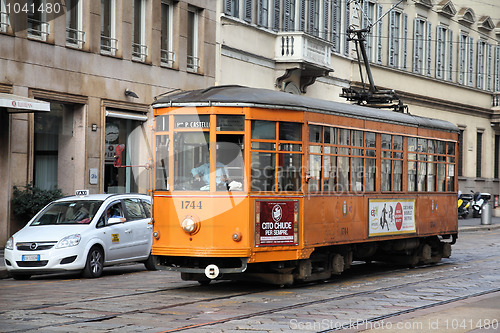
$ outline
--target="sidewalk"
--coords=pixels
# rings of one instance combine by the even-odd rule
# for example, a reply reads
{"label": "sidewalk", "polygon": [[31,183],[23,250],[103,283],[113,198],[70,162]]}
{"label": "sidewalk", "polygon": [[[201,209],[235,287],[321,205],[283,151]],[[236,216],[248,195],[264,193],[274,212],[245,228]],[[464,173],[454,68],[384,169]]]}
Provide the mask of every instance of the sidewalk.
{"label": "sidewalk", "polygon": [[[481,225],[481,218],[471,218],[465,219],[459,218],[458,220],[459,232],[468,232],[480,230],[487,230],[500,229],[500,217],[492,217],[490,225]],[[4,260],[4,249],[0,247],[0,279],[4,279],[9,277],[9,276],[5,267]]]}

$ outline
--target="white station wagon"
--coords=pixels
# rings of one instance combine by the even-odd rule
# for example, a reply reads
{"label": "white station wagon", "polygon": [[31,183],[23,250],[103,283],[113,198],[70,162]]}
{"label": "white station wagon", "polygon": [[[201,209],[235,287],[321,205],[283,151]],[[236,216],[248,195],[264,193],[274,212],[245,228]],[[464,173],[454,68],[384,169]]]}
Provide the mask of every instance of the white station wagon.
{"label": "white station wagon", "polygon": [[26,226],[13,235],[6,243],[4,256],[6,268],[14,279],[29,279],[31,275],[67,271],[81,271],[84,277],[95,278],[101,276],[104,266],[133,262],[143,262],[148,270],[152,270],[156,267],[151,253],[152,239],[151,200],[149,196],[138,194],[98,194],[92,195],[66,197],[50,203],[28,222]]}

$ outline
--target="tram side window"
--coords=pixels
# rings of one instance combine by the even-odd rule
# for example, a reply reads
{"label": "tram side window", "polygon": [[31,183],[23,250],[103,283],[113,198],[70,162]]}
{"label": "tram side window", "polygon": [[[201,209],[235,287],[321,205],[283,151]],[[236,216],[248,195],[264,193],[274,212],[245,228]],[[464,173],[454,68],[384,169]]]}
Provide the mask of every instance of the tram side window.
{"label": "tram side window", "polygon": [[417,190],[417,139],[413,137],[407,137],[408,159],[408,191],[412,192]]}
{"label": "tram side window", "polygon": [[455,189],[455,168],[454,170],[455,164],[454,166],[455,160],[455,143],[453,142],[448,142],[447,145],[447,157],[446,155],[447,169],[446,180],[447,186],[446,184],[447,191],[454,191]]}
{"label": "tram side window", "polygon": [[427,190],[427,162],[426,164],[427,158],[427,139],[422,139],[418,138],[418,170],[417,191],[422,192]]}
{"label": "tram side window", "polygon": [[350,140],[350,130],[346,129],[339,129],[338,132],[339,137],[338,140],[339,144],[338,153],[338,184],[337,191],[341,192],[350,190],[350,180],[351,176],[350,159],[350,148],[344,146],[349,146],[351,141]]}
{"label": "tram side window", "polygon": [[169,135],[156,135],[156,165],[155,188],[159,190],[169,190],[168,180],[169,170],[168,168],[169,164],[168,160],[169,154]]}
{"label": "tram side window", "polygon": [[300,191],[302,183],[302,123],[284,122],[275,123],[271,121],[253,120],[251,124],[251,187],[252,191]]}
{"label": "tram side window", "polygon": [[323,191],[331,192],[337,190],[338,181],[337,166],[337,146],[333,146],[337,144],[337,129],[330,127],[324,127],[324,146],[323,185]]}
{"label": "tram side window", "polygon": [[278,191],[300,191],[302,183],[302,123],[286,122],[279,122],[278,164]]}
{"label": "tram side window", "polygon": [[309,173],[308,188],[309,192],[317,192],[321,191],[321,178],[322,174],[321,170],[322,162],[322,145],[317,145],[322,143],[323,134],[323,130],[322,126],[314,125],[309,125],[309,144],[310,142],[309,151],[309,167],[308,171]]}
{"label": "tram side window", "polygon": [[376,137],[375,133],[369,132],[365,132],[365,165],[364,169],[365,179],[365,191],[375,191],[376,189]]}

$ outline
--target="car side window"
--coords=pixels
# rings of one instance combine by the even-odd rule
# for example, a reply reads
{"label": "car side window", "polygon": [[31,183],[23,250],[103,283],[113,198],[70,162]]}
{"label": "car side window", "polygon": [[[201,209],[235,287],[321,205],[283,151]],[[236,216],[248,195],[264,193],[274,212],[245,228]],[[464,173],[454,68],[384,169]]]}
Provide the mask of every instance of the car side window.
{"label": "car side window", "polygon": [[107,220],[111,217],[115,217],[124,218],[125,216],[121,202],[117,201],[119,202],[115,202],[108,206],[100,218],[96,226],[98,228],[103,227],[107,224]]}
{"label": "car side window", "polygon": [[146,213],[147,218],[150,218],[151,216],[151,206],[150,202],[145,200],[141,200],[142,203]]}
{"label": "car side window", "polygon": [[128,221],[131,221],[148,218],[147,217],[146,213],[142,204],[141,204],[139,199],[124,199],[125,206],[127,210],[128,216]]}

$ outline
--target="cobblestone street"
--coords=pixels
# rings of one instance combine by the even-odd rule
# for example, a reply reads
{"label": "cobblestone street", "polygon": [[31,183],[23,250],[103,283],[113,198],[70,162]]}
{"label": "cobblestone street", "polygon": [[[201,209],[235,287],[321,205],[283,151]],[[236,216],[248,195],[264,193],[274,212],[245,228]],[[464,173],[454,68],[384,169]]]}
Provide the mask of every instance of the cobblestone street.
{"label": "cobblestone street", "polygon": [[439,331],[468,332],[482,327],[494,332],[499,330],[500,308],[500,229],[461,233],[451,258],[442,260],[441,264],[410,269],[383,264],[360,264],[340,276],[325,282],[284,288],[258,284],[220,282],[201,287],[196,283],[182,281],[177,273],[163,271],[146,272],[141,265],[120,266],[106,269],[104,277],[95,280],[81,279],[76,275],[56,275],[36,276],[27,281],[1,280],[0,328],[6,332],[23,332],[33,330],[44,332],[97,332],[152,332],[181,331],[204,332],[261,332],[328,331],[342,329],[353,332],[368,330],[423,332]]}

